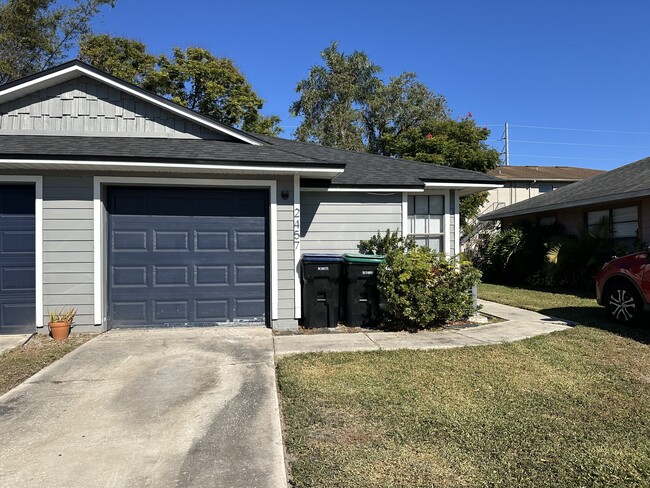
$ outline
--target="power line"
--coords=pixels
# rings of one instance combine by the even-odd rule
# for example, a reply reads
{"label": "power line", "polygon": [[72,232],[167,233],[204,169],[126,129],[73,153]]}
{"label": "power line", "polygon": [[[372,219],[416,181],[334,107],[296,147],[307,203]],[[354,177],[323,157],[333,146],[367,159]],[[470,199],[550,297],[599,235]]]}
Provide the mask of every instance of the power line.
{"label": "power line", "polygon": [[564,142],[542,141],[517,140],[511,140],[511,142],[534,144],[562,145],[573,146],[601,147],[606,148],[626,148],[645,149],[650,150],[650,147],[644,146],[622,145],[612,145],[600,144],[580,143]]}
{"label": "power line", "polygon": [[592,158],[570,157],[544,156],[540,155],[520,154],[512,154],[512,156],[519,157],[543,158],[550,159],[578,160],[608,161],[611,162],[613,161],[613,158]]}
{"label": "power line", "polygon": [[509,124],[513,127],[534,129],[553,130],[574,131],[587,132],[608,133],[625,134],[646,135],[650,135],[650,132],[632,131],[611,130],[595,129],[575,128],[555,127],[543,126],[525,125]]}

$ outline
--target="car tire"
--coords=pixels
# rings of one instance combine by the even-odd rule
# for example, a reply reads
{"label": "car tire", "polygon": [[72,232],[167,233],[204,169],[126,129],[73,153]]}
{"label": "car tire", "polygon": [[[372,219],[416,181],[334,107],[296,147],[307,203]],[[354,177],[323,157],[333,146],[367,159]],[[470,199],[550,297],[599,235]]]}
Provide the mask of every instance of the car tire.
{"label": "car tire", "polygon": [[608,287],[605,297],[605,304],[609,317],[622,324],[631,324],[637,322],[643,314],[643,303],[638,293],[632,285],[623,282],[619,282]]}

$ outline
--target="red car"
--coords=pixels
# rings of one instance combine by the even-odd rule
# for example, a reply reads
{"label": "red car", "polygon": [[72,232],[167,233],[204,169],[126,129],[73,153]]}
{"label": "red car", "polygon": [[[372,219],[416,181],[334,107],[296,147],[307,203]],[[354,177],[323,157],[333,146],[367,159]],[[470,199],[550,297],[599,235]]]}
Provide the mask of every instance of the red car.
{"label": "red car", "polygon": [[617,258],[605,264],[596,277],[597,302],[606,307],[608,315],[615,320],[622,323],[640,322],[646,310],[650,310],[650,251],[631,254]]}

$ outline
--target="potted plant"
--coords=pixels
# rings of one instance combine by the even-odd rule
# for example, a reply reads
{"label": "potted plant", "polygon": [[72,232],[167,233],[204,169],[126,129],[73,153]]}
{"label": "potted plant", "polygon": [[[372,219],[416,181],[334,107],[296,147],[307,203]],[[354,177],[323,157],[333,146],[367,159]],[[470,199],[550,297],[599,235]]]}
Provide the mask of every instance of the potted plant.
{"label": "potted plant", "polygon": [[60,309],[49,312],[49,322],[48,324],[52,338],[57,341],[62,341],[68,337],[74,316],[76,315],[77,310],[73,308],[66,309],[62,308]]}

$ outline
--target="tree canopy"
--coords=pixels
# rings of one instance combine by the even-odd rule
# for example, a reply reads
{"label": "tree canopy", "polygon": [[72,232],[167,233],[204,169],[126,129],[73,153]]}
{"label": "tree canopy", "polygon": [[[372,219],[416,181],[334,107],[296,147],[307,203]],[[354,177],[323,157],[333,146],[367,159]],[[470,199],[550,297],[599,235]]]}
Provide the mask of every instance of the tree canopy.
{"label": "tree canopy", "polygon": [[173,48],[171,58],[164,55],[157,56],[148,52],[145,45],[139,41],[106,35],[84,37],[80,47],[80,59],[102,70],[154,92],[186,107],[224,123],[248,131],[276,136],[280,131],[279,125],[280,119],[276,115],[266,116],[260,113],[264,102],[255,92],[250,84],[231,59],[215,57],[207,50],[197,47]]}
{"label": "tree canopy", "polygon": [[114,7],[115,0],[75,0],[71,6],[63,6],[54,0],[0,0],[0,85],[45,69],[62,61],[80,38],[91,31],[90,20],[105,6]]}
{"label": "tree canopy", "polygon": [[[297,139],[329,146],[415,160],[477,171],[485,172],[499,165],[499,153],[485,144],[490,130],[477,126],[471,116],[454,120],[444,97],[432,91],[418,79],[416,74],[406,72],[386,82],[379,77],[382,68],[373,63],[363,51],[355,51],[349,55],[340,52],[337,43],[333,43],[321,52],[323,64],[312,67],[305,79],[298,82],[296,88],[299,98],[290,107],[290,113],[303,119],[294,134]],[[479,195],[464,198],[461,204],[461,218],[463,222],[475,215],[487,196]]]}

